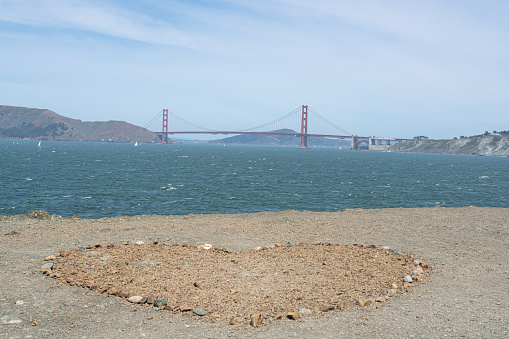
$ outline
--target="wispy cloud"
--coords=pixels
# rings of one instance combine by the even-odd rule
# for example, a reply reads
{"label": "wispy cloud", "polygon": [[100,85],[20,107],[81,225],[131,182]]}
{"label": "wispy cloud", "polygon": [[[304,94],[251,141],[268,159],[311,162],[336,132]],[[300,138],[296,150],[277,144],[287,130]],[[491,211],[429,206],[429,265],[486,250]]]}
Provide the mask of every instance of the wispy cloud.
{"label": "wispy cloud", "polygon": [[[274,112],[307,103],[323,111],[340,112],[345,129],[365,134],[382,127],[391,135],[391,121],[426,119],[432,121],[447,116],[467,124],[464,115],[485,108],[496,118],[509,103],[505,95],[509,88],[508,45],[509,26],[506,21],[509,5],[496,1],[473,2],[432,0],[424,2],[397,1],[271,0],[246,1],[242,0],[196,1],[166,0],[130,1],[96,0],[0,0],[0,42],[4,48],[0,62],[11,66],[0,70],[4,85],[0,85],[0,93],[8,93],[12,101],[28,99],[7,88],[9,83],[25,89],[35,106],[42,97],[33,89],[46,83],[50,87],[43,98],[46,108],[52,102],[73,101],[88,115],[93,106],[103,105],[113,120],[117,111],[140,110],[170,102],[176,111],[209,112],[212,106],[226,118],[223,124],[241,120],[243,128],[273,118]],[[211,114],[197,113],[202,122],[219,123]],[[372,116],[369,121],[359,124],[359,116]],[[364,131],[355,131],[355,126],[363,126]],[[131,121],[143,125],[144,121]]]}
{"label": "wispy cloud", "polygon": [[9,1],[5,0],[1,2],[0,20],[16,23],[37,26],[72,29],[87,31],[128,39],[136,40],[145,42],[192,47],[193,43],[192,38],[184,32],[175,28],[167,21],[154,19],[148,15],[130,10],[106,1],[53,0],[39,1],[21,0]]}

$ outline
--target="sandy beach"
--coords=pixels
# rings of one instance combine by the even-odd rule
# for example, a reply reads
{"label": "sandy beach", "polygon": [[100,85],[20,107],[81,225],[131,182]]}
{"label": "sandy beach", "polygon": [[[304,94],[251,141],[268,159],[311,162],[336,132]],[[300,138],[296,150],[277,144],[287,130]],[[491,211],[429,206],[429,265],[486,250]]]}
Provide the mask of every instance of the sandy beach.
{"label": "sandy beach", "polygon": [[[500,338],[509,336],[509,209],[468,207],[460,208],[435,208],[352,210],[324,213],[290,211],[229,215],[143,216],[77,220],[59,219],[47,220],[4,218],[0,223],[0,337],[10,338],[45,337],[183,337],[284,337],[333,338],[342,336],[365,337],[473,337]],[[389,247],[430,264],[433,268],[423,280],[385,302],[315,313],[298,320],[280,319],[255,328],[245,321],[231,325],[224,319],[163,310],[147,305],[134,305],[124,298],[61,282],[40,272],[46,257],[59,254],[61,250],[70,251],[89,245],[110,243],[121,244],[125,241],[164,244],[208,244],[231,251],[243,251],[273,244],[329,242],[333,244]],[[302,284],[313,284],[312,278],[307,278]],[[359,275],[359,284],[366,278]]]}

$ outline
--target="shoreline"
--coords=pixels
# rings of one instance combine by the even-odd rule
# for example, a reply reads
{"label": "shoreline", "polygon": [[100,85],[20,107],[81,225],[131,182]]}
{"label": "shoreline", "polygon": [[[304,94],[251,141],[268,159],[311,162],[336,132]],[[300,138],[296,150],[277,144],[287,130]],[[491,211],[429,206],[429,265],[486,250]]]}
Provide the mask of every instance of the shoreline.
{"label": "shoreline", "polygon": [[[153,337],[231,337],[336,337],[341,333],[355,337],[408,337],[414,335],[425,337],[449,336],[456,337],[505,337],[509,335],[509,273],[505,265],[509,258],[509,208],[467,207],[455,208],[429,207],[425,208],[359,209],[327,212],[284,211],[243,214],[201,214],[154,216],[111,217],[96,219],[60,219],[46,220],[28,219],[0,221],[0,267],[4,273],[0,276],[0,317],[9,314],[21,322],[0,326],[7,337],[39,337],[44,335],[117,337],[149,335]],[[211,244],[215,247],[238,251],[273,243],[326,241],[345,245],[356,244],[387,246],[429,262],[434,268],[433,279],[423,282],[385,304],[306,317],[298,321],[284,320],[256,328],[249,325],[232,326],[221,322],[207,321],[180,314],[170,314],[146,307],[133,307],[121,299],[74,286],[60,285],[40,271],[44,258],[61,250],[70,250],[91,244],[123,241],[166,242],[170,244]]]}

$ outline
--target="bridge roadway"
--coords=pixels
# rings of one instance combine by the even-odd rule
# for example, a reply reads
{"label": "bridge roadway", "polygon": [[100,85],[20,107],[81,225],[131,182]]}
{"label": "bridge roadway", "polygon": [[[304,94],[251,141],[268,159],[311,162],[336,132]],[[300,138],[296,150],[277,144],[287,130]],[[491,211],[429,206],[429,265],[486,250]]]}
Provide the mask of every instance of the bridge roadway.
{"label": "bridge roadway", "polygon": [[365,137],[350,135],[333,135],[321,134],[299,133],[298,132],[292,133],[268,132],[259,132],[237,131],[170,131],[166,132],[154,132],[158,134],[203,134],[226,135],[241,135],[239,134],[248,135],[273,135],[292,136],[304,138],[306,139],[304,147],[307,147],[307,137],[324,137],[340,139],[352,139],[352,149],[355,150],[361,149],[360,145],[364,143],[369,150],[384,151],[388,149],[390,145],[400,142],[405,142],[412,139],[396,138],[389,138]]}
{"label": "bridge roadway", "polygon": [[[168,131],[163,133],[165,134],[212,134],[219,135],[217,134],[226,135],[236,134],[267,135],[276,135],[304,137],[325,137],[341,139],[350,139],[353,137],[350,135],[345,136],[339,135],[328,135],[320,134],[298,133],[299,132],[291,133],[267,132],[254,132],[232,131],[178,131],[174,132]],[[162,132],[153,132],[159,134],[163,134]]]}

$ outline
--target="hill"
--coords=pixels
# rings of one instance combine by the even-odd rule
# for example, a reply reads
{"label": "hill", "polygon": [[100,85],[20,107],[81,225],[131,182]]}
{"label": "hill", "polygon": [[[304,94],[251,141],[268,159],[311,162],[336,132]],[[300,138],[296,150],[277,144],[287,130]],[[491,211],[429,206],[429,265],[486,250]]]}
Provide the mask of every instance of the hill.
{"label": "hill", "polygon": [[[210,143],[239,144],[275,145],[289,145],[300,146],[301,138],[297,136],[281,135],[238,135],[234,136],[210,141]],[[308,147],[313,147],[315,146],[320,147],[327,146],[349,148],[351,144],[350,140],[345,140],[326,138],[308,137]],[[270,132],[277,133],[289,133],[287,134],[299,133],[290,129],[281,129]]]}
{"label": "hill", "polygon": [[101,141],[132,142],[157,142],[159,139],[156,134],[146,129],[128,123],[123,121],[105,121],[87,122],[62,116],[48,109],[40,109],[0,105],[0,138],[21,138],[51,140]]}
{"label": "hill", "polygon": [[390,151],[399,152],[430,153],[455,154],[482,155],[505,156],[509,156],[509,136],[495,135],[491,135],[487,136],[480,136],[458,139],[434,140],[430,139],[426,140],[415,140],[390,146]]}

